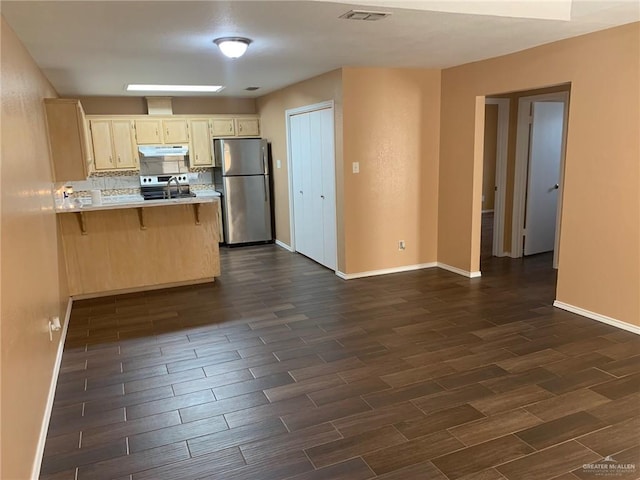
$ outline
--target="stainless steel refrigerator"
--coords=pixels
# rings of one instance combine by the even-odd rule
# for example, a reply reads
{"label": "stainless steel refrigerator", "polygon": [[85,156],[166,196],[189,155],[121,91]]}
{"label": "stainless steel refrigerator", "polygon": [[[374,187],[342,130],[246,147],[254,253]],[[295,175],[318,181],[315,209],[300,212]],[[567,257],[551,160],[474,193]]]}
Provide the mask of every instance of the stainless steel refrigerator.
{"label": "stainless steel refrigerator", "polygon": [[267,140],[259,139],[214,139],[215,176],[216,186],[222,195],[223,226],[225,243],[230,245],[273,241],[272,227],[268,149]]}

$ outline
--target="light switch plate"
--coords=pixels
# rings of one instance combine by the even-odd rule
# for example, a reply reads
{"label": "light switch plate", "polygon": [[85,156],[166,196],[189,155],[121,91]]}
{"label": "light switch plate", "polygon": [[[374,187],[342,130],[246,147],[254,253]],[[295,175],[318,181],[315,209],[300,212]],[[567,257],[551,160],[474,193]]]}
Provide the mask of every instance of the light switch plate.
{"label": "light switch plate", "polygon": [[359,166],[359,162],[353,162],[352,165],[352,170],[354,174],[355,174],[359,173],[360,169]]}
{"label": "light switch plate", "polygon": [[278,159],[276,161],[276,168],[279,169],[281,168],[281,161],[282,160]]}

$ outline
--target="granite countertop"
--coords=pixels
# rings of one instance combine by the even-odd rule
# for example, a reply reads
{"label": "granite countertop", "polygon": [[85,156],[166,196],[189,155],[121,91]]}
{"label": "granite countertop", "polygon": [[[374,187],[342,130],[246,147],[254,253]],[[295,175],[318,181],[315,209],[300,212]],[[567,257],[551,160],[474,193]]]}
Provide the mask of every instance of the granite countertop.
{"label": "granite countertop", "polygon": [[144,200],[141,195],[116,195],[103,197],[101,205],[92,205],[90,198],[80,202],[74,201],[71,206],[67,207],[60,204],[55,204],[55,209],[56,213],[64,213],[88,211],[110,210],[127,208],[156,207],[178,204],[189,204],[210,203],[218,200],[220,194],[215,191],[204,190],[196,192],[196,197],[152,200]]}

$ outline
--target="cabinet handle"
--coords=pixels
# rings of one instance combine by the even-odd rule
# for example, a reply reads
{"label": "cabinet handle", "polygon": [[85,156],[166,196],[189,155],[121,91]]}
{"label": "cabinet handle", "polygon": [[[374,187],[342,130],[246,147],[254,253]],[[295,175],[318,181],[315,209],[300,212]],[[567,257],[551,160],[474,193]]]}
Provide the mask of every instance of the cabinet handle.
{"label": "cabinet handle", "polygon": [[323,195],[320,196],[322,200],[323,199],[326,197]]}
{"label": "cabinet handle", "polygon": [[199,158],[199,156],[197,153],[196,155],[196,160],[200,159]]}
{"label": "cabinet handle", "polygon": [[304,194],[303,193],[302,189],[301,191],[299,191],[300,194]]}
{"label": "cabinet handle", "polygon": [[155,131],[155,136],[158,137],[159,135],[157,128]]}
{"label": "cabinet handle", "polygon": [[117,163],[120,164],[121,162],[121,158],[119,154],[118,153],[117,159]]}
{"label": "cabinet handle", "polygon": [[230,125],[229,132],[232,132],[233,131],[233,127],[231,123]]}
{"label": "cabinet handle", "polygon": [[169,135],[169,129],[167,127],[166,133],[168,137]]}
{"label": "cabinet handle", "polygon": [[109,162],[112,163],[113,163],[113,160],[111,154],[109,157]]}
{"label": "cabinet handle", "polygon": [[239,124],[239,131],[242,132],[243,128],[242,124]]}

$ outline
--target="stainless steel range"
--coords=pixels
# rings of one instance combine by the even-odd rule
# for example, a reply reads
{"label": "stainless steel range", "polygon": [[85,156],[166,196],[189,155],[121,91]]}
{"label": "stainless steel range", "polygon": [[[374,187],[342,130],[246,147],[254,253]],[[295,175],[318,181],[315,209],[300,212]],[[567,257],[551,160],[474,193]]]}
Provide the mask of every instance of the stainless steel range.
{"label": "stainless steel range", "polygon": [[185,172],[173,175],[171,174],[140,176],[141,192],[144,200],[149,200],[166,199],[196,197],[196,194],[190,190],[188,176]]}

